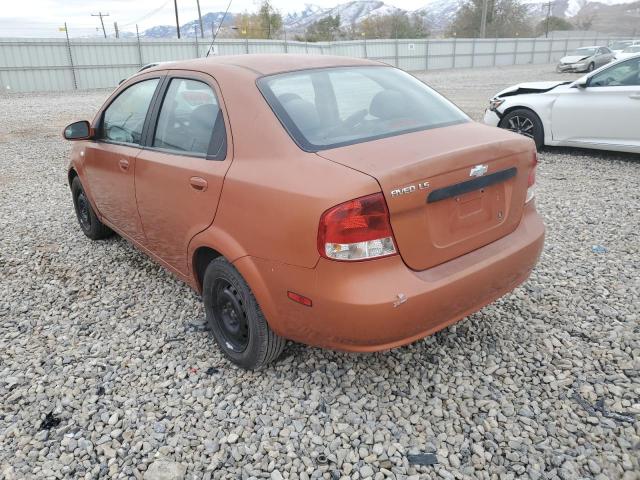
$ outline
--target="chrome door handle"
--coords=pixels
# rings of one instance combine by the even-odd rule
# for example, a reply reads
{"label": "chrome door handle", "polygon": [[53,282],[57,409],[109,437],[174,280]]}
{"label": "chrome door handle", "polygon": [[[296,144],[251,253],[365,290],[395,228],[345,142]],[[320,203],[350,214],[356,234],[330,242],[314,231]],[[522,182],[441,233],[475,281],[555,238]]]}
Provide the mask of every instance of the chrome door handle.
{"label": "chrome door handle", "polygon": [[190,184],[192,188],[198,191],[206,191],[207,187],[208,187],[208,183],[206,180],[201,177],[200,177],[195,176],[190,178]]}
{"label": "chrome door handle", "polygon": [[123,158],[124,159],[120,159],[118,163],[121,170],[126,171],[128,170],[129,166],[129,162],[128,160]]}

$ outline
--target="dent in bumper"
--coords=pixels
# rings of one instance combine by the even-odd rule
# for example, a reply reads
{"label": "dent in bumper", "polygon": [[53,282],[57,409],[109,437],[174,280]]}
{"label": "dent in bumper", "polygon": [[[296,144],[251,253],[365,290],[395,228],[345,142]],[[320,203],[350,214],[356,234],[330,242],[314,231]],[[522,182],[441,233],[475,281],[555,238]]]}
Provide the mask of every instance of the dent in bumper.
{"label": "dent in bumper", "polygon": [[[383,350],[407,344],[438,331],[485,306],[524,282],[535,265],[542,249],[544,238],[544,225],[532,205],[528,205],[518,228],[511,234],[479,249],[428,270],[417,272],[408,269],[399,256],[350,264],[321,259],[315,269],[303,269],[282,264],[275,266],[267,260],[255,259],[258,269],[269,287],[274,311],[264,312],[272,329],[284,337],[307,344],[341,350],[362,352]],[[313,299],[313,307],[307,307],[294,303],[285,296],[289,289]]]}

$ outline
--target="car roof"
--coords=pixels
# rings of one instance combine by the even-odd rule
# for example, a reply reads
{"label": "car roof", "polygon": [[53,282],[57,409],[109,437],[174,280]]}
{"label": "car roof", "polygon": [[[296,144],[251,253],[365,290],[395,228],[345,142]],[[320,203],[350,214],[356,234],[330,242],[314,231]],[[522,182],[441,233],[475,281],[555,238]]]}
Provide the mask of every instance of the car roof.
{"label": "car roof", "polygon": [[339,56],[322,55],[272,54],[244,54],[240,55],[216,56],[159,64],[160,65],[145,70],[183,69],[214,73],[221,68],[230,67],[236,67],[251,71],[257,76],[307,69],[346,66],[381,65],[383,63],[370,60]]}

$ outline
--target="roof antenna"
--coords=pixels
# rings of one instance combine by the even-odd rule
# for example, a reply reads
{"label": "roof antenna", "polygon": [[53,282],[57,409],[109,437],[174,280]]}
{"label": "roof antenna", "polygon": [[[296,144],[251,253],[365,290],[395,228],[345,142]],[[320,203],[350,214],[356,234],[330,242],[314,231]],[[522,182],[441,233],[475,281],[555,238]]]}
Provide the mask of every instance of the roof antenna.
{"label": "roof antenna", "polygon": [[214,45],[214,43],[220,30],[228,12],[232,2],[232,0],[229,0],[229,2],[226,10],[222,18],[214,35],[213,36],[212,41],[209,47],[205,56],[205,58],[208,57],[212,50]]}

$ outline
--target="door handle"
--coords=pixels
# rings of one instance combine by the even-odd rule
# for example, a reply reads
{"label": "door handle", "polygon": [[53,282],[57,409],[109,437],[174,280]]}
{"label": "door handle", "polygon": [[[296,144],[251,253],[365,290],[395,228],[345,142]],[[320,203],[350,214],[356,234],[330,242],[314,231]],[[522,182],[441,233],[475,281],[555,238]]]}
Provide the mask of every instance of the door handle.
{"label": "door handle", "polygon": [[637,93],[629,95],[629,98],[632,99],[640,100],[640,93]]}
{"label": "door handle", "polygon": [[190,178],[190,184],[192,188],[198,191],[202,191],[203,192],[207,190],[208,184],[206,180],[200,177],[195,176]]}
{"label": "door handle", "polygon": [[119,166],[121,170],[126,171],[128,170],[129,166],[129,161],[126,159],[123,158],[119,160]]}

